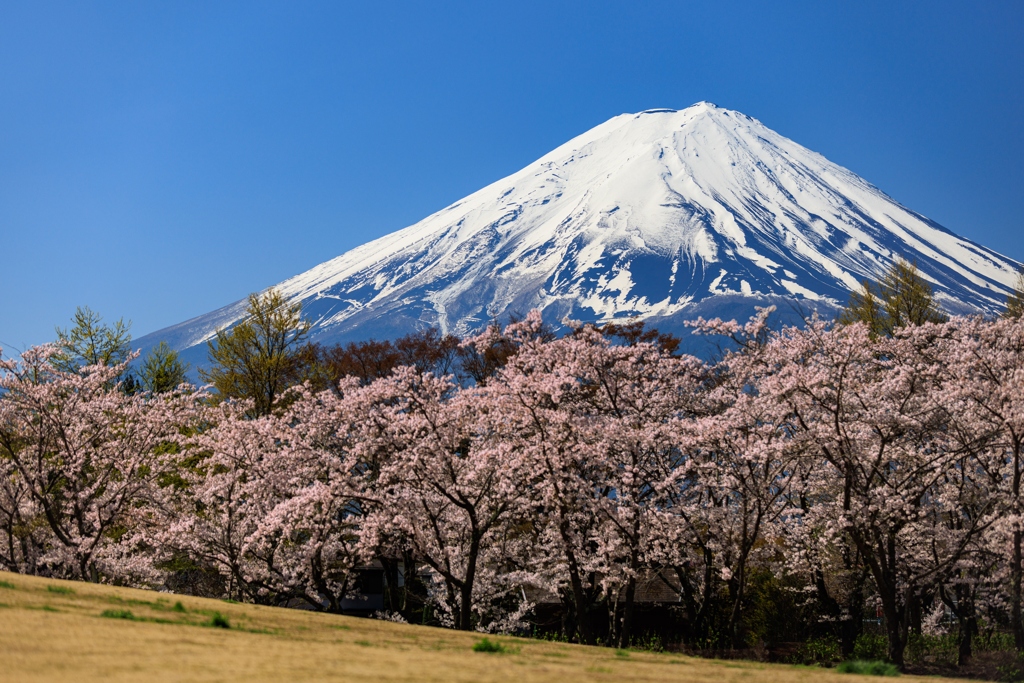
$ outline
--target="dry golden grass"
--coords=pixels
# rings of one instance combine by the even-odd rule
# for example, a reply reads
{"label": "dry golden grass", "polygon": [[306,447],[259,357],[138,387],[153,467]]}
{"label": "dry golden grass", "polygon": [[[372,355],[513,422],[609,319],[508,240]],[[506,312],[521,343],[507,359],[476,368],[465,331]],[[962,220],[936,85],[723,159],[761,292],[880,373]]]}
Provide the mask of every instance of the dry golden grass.
{"label": "dry golden grass", "polygon": [[[0,681],[36,682],[143,681],[469,681],[566,682],[573,681],[682,681],[728,683],[873,680],[819,669],[734,661],[701,660],[678,655],[616,650],[508,637],[496,637],[510,652],[499,654],[471,651],[481,635],[349,617],[231,603],[136,590],[0,573]],[[211,627],[210,622],[218,612],[230,622],[230,629]],[[902,681],[937,680],[902,677]]]}

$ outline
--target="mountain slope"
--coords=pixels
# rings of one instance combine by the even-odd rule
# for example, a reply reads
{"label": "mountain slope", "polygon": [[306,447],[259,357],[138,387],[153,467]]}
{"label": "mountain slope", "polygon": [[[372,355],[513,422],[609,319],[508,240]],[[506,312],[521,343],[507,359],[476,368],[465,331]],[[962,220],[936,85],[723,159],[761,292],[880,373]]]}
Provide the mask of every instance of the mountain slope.
{"label": "mountain slope", "polygon": [[[302,301],[305,316],[314,323],[313,339],[329,342],[355,338],[393,337],[430,324],[462,335],[510,312],[538,308],[554,324],[566,317],[587,321],[639,318],[669,328],[680,319],[723,309],[739,311],[765,301],[792,301],[801,307],[834,310],[864,278],[877,278],[897,256],[914,260],[948,312],[994,312],[1001,309],[1015,276],[1018,263],[965,239],[901,205],[858,176],[742,114],[702,102],[683,110],[655,110],[618,116],[564,144],[522,170],[492,184],[413,225],[359,247],[277,285],[290,299]],[[203,344],[221,326],[237,322],[244,310],[244,300],[143,338],[144,346],[164,339],[180,350]]]}

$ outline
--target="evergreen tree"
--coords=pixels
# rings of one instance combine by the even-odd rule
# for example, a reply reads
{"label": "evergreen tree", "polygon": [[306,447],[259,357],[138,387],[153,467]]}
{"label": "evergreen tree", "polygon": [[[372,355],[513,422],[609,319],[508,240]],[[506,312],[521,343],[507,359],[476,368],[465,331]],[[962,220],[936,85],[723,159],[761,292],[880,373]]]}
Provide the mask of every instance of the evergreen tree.
{"label": "evergreen tree", "polygon": [[1005,318],[1018,319],[1024,316],[1024,267],[1022,267],[1018,274],[1014,290],[1007,298],[1006,308],[1002,315]]}
{"label": "evergreen tree", "polygon": [[902,258],[897,258],[876,285],[865,279],[860,290],[852,293],[848,304],[837,319],[841,324],[866,323],[873,337],[890,336],[899,328],[931,322],[942,323],[948,319],[935,302],[931,287],[918,271],[916,265]]}
{"label": "evergreen tree", "polygon": [[254,293],[249,296],[246,319],[229,329],[221,329],[208,344],[209,369],[200,369],[199,373],[203,381],[213,385],[220,398],[252,399],[253,403],[252,416],[268,415],[283,392],[298,380],[305,366],[302,342],[309,332],[310,324],[301,319],[301,303],[291,303],[277,290],[271,289],[261,294]]}
{"label": "evergreen tree", "polygon": [[868,327],[874,337],[884,334],[883,329],[885,325],[883,308],[876,294],[876,287],[868,280],[864,280],[861,285],[861,289],[852,292],[847,306],[841,313],[838,321],[843,324],[851,324],[857,322],[864,322]]}
{"label": "evergreen tree", "polygon": [[72,320],[73,326],[69,328],[56,327],[58,354],[51,359],[51,363],[59,369],[66,372],[77,372],[81,367],[100,364],[110,366],[122,363],[128,359],[131,353],[130,320],[127,324],[121,318],[112,325],[103,324],[101,316],[86,306],[77,308]]}
{"label": "evergreen tree", "polygon": [[177,352],[170,348],[165,342],[161,341],[157,346],[150,350],[140,366],[139,371],[140,380],[143,388],[152,393],[164,393],[174,389],[187,380],[186,376],[190,365],[181,361]]}

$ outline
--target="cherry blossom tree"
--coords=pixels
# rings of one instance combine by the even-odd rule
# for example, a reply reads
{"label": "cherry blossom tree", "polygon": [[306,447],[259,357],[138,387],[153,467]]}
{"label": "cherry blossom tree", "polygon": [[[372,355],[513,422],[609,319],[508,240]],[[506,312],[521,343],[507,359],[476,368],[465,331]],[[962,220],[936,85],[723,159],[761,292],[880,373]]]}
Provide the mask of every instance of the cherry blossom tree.
{"label": "cherry blossom tree", "polygon": [[[129,396],[118,390],[116,379],[125,374],[127,362],[109,366],[100,364],[68,370],[50,362],[57,350],[51,345],[26,350],[19,361],[0,360],[0,456],[7,474],[2,507],[9,530],[15,520],[45,523],[46,540],[33,533],[16,539],[24,545],[9,560],[33,571],[93,581],[126,579],[135,569],[135,553],[121,553],[121,539],[128,533],[134,508],[144,500],[150,483],[168,469],[164,446],[180,437],[179,427],[195,407],[190,392],[173,392],[154,399],[144,395]],[[8,535],[7,550],[12,553],[15,540]]]}
{"label": "cherry blossom tree", "polygon": [[944,489],[950,469],[960,463],[963,454],[945,430],[946,414],[938,399],[941,387],[936,364],[921,356],[920,343],[933,331],[922,327],[889,339],[872,340],[866,325],[856,324],[833,329],[813,320],[806,331],[787,330],[771,339],[766,350],[779,370],[758,384],[757,393],[783,403],[793,414],[790,423],[808,445],[809,470],[818,473],[818,483],[812,490],[817,504],[833,508],[826,515],[850,537],[871,573],[885,617],[891,661],[902,667],[908,629],[919,609],[923,591],[948,577],[969,547],[971,539],[984,528],[985,520],[973,519],[965,529],[953,530],[937,522],[956,513],[954,496]]}
{"label": "cherry blossom tree", "polygon": [[[47,527],[44,515],[25,481],[19,474],[16,465],[12,459],[0,456],[0,543],[0,567],[7,571],[29,574],[38,574],[43,570],[40,561],[45,552],[50,536],[43,530]],[[16,437],[10,437],[5,434],[0,439],[5,444],[2,449],[21,449]]]}
{"label": "cherry blossom tree", "polygon": [[[599,581],[604,558],[599,548],[603,533],[604,516],[598,509],[599,499],[608,496],[606,451],[601,445],[600,426],[583,411],[572,409],[590,389],[583,387],[581,367],[573,364],[572,352],[591,345],[591,340],[582,338],[545,341],[537,335],[542,322],[534,311],[526,320],[506,327],[503,338],[518,349],[486,384],[502,400],[503,418],[495,423],[496,435],[513,452],[522,454],[532,471],[530,477],[538,483],[529,491],[535,512],[532,527],[534,553],[530,561],[531,583],[562,596],[568,630],[584,643],[595,643],[597,638],[592,622],[603,591]],[[472,341],[492,345],[492,340],[484,336]]]}
{"label": "cherry blossom tree", "polygon": [[992,486],[992,495],[998,507],[998,515],[991,533],[1001,548],[1009,548],[1009,554],[997,553],[1006,560],[1000,563],[1007,584],[1011,626],[1017,649],[1024,651],[1024,623],[1022,619],[1022,541],[1024,517],[1021,482],[1024,471],[1024,400],[1020,388],[1024,383],[1024,325],[1019,318],[1008,317],[994,321],[977,318],[953,319],[935,342],[935,355],[941,359],[946,379],[942,395],[949,408],[949,427],[962,446],[974,450],[977,474]]}
{"label": "cherry blossom tree", "polygon": [[673,425],[677,451],[658,486],[667,502],[653,519],[658,560],[676,579],[667,584],[677,590],[688,617],[693,638],[707,643],[717,615],[724,610],[726,619],[715,630],[727,636],[730,646],[743,647],[742,619],[751,562],[770,563],[776,560],[770,540],[781,533],[794,479],[799,479],[801,442],[794,439],[788,412],[772,401],[764,401],[757,385],[776,368],[765,358],[766,320],[773,309],[764,309],[747,323],[696,320],[693,325],[700,333],[726,335],[734,341],[737,350],[726,354],[720,362],[701,373],[699,385],[688,387],[692,405]]}
{"label": "cherry blossom tree", "polygon": [[342,599],[356,592],[354,568],[365,560],[359,549],[359,527],[365,491],[364,483],[353,445],[354,424],[362,418],[362,411],[352,411],[352,402],[346,399],[355,386],[350,381],[339,394],[330,391],[314,393],[304,388],[295,388],[290,409],[277,423],[277,448],[268,452],[264,462],[263,486],[273,493],[272,506],[243,549],[255,561],[252,566],[257,572],[253,578],[278,597],[297,596],[315,607],[340,612]]}
{"label": "cherry blossom tree", "polygon": [[363,560],[357,549],[361,488],[359,471],[349,436],[361,415],[352,415],[345,397],[328,390],[316,393],[298,387],[289,398],[290,406],[284,413],[251,418],[248,403],[225,403],[206,410],[207,428],[195,435],[180,455],[178,479],[164,488],[161,508],[162,520],[154,528],[154,542],[165,558],[181,553],[201,566],[212,566],[225,577],[227,596],[277,604],[297,597],[316,609],[341,610],[341,600],[355,592],[353,568]]}
{"label": "cherry blossom tree", "polygon": [[527,484],[520,459],[502,444],[491,441],[478,419],[490,411],[487,394],[479,390],[458,391],[451,381],[407,367],[397,369],[392,377],[376,381],[371,390],[391,396],[390,437],[393,452],[381,468],[376,485],[380,497],[379,504],[365,522],[366,542],[377,545],[379,534],[397,533],[413,554],[439,577],[444,591],[437,597],[443,612],[451,614],[452,625],[460,629],[485,628],[493,618],[494,606],[515,593],[516,583],[508,571],[507,556],[513,547],[523,550],[516,542],[515,528],[525,514],[521,503]]}
{"label": "cherry blossom tree", "polygon": [[[561,595],[567,609],[568,628],[583,642],[596,642],[595,618],[603,605],[609,612],[609,639],[626,645],[630,639],[638,578],[649,569],[649,519],[663,499],[655,483],[665,478],[677,451],[673,422],[690,408],[704,366],[694,358],[673,358],[655,339],[619,347],[592,327],[582,327],[569,337],[552,341],[544,335],[539,316],[535,313],[505,329],[503,336],[517,350],[487,383],[487,389],[502,418],[494,422],[493,435],[525,460],[532,473],[530,493],[535,510],[534,523],[533,582]],[[472,343],[494,344],[487,333]]]}
{"label": "cherry blossom tree", "polygon": [[584,470],[600,477],[589,482],[602,530],[597,539],[598,556],[603,558],[600,569],[602,589],[608,597],[610,617],[609,636],[622,647],[628,646],[632,637],[635,604],[638,581],[651,571],[652,518],[667,506],[666,483],[672,481],[682,458],[679,423],[689,422],[701,410],[699,392],[708,372],[704,364],[692,357],[674,358],[654,339],[625,346],[612,345],[595,330],[588,328],[578,332],[572,341],[549,345],[549,350],[564,354],[577,371],[576,380],[582,390],[574,400],[560,402],[562,408],[576,414],[576,425],[593,431],[601,469]]}

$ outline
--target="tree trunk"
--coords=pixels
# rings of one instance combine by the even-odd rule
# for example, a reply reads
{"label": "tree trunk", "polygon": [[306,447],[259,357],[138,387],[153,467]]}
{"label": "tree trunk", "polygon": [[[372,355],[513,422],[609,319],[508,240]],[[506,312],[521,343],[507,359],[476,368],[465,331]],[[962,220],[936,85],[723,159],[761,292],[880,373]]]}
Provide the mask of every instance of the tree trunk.
{"label": "tree trunk", "polygon": [[728,624],[728,628],[732,649],[742,649],[745,644],[741,638],[740,622],[742,613],[742,605],[745,595],[746,571],[746,562],[750,548],[744,548],[738,561],[736,574],[729,581],[730,592],[733,601]]}
{"label": "tree trunk", "polygon": [[907,614],[906,621],[906,627],[912,634],[920,635],[922,631],[922,624],[923,620],[922,609],[922,599],[917,593],[906,596],[906,610]]}
{"label": "tree trunk", "polygon": [[[896,553],[895,532],[890,531],[882,546],[875,548],[864,537],[857,533],[850,533],[852,538],[869,568],[873,577],[883,609],[888,640],[888,659],[902,671],[904,667],[904,654],[906,643],[906,626],[907,613],[906,606],[900,604],[895,567],[896,563]],[[914,593],[913,587],[909,586],[905,590],[908,598]]]}
{"label": "tree trunk", "polygon": [[1013,532],[1012,551],[1011,586],[1011,617],[1016,649],[1020,652],[1024,652],[1024,623],[1022,623],[1022,533],[1019,528]]}
{"label": "tree trunk", "polygon": [[708,617],[713,611],[712,603],[715,592],[714,583],[713,556],[710,550],[705,548],[703,552],[704,563],[703,590],[699,595],[696,586],[689,580],[688,571],[689,567],[675,567],[674,570],[679,581],[689,626],[689,642],[704,648],[709,647]]}
{"label": "tree trunk", "polygon": [[848,607],[849,611],[848,618],[841,623],[840,639],[841,653],[844,659],[852,658],[856,642],[863,629],[863,622],[864,586],[867,578],[865,572],[861,571],[857,576],[857,580],[850,595]]}
{"label": "tree trunk", "polygon": [[[1018,521],[1012,537],[1011,584],[1010,596],[1011,608],[1011,625],[1014,636],[1015,646],[1018,651],[1024,653],[1024,624],[1022,622],[1022,534]],[[1014,513],[1019,514],[1021,475],[1021,467],[1020,458],[1021,444],[1015,440],[1014,446],[1013,475],[1011,485],[1011,494]]]}
{"label": "tree trunk", "polygon": [[401,610],[411,611],[417,603],[421,609],[427,602],[427,592],[425,586],[419,577],[416,560],[412,552],[405,549],[402,554],[402,569],[403,585],[401,589]]}
{"label": "tree trunk", "polygon": [[744,569],[741,561],[736,574],[731,577],[728,582],[729,591],[732,604],[730,610],[727,626],[727,630],[731,649],[742,649],[744,645],[740,637],[740,618],[745,584]]}
{"label": "tree trunk", "polygon": [[398,561],[378,555],[378,559],[382,565],[385,584],[385,604],[388,610],[394,612],[401,612],[402,608],[400,596]]}
{"label": "tree trunk", "polygon": [[561,612],[561,634],[567,641],[571,639],[576,631],[575,621],[573,618],[574,602],[571,596],[566,594],[564,590],[559,590],[559,596],[562,607]]}
{"label": "tree trunk", "polygon": [[905,667],[904,656],[906,642],[904,636],[905,631],[899,611],[896,607],[893,600],[887,600],[883,597],[883,610],[885,617],[888,642],[888,660],[902,671]]}
{"label": "tree trunk", "polygon": [[576,621],[577,633],[582,644],[591,645],[595,644],[591,627],[590,629],[588,601],[574,553],[570,550],[566,554],[567,561],[570,577],[570,585]]}
{"label": "tree trunk", "polygon": [[476,568],[479,555],[481,533],[475,527],[466,563],[466,573],[460,587],[460,608],[457,629],[467,631],[472,630],[472,599]]}
{"label": "tree trunk", "polygon": [[458,629],[466,631],[472,630],[472,584],[465,581],[461,587],[460,596],[460,611]]}
{"label": "tree trunk", "polygon": [[634,613],[636,586],[636,577],[630,576],[627,583],[625,595],[625,601],[619,636],[619,648],[625,648],[629,647],[632,637],[632,625]]}
{"label": "tree trunk", "polygon": [[977,630],[977,620],[974,608],[973,601],[969,598],[962,598],[959,605],[958,626],[958,666],[964,666],[973,658],[972,643],[973,637]]}

